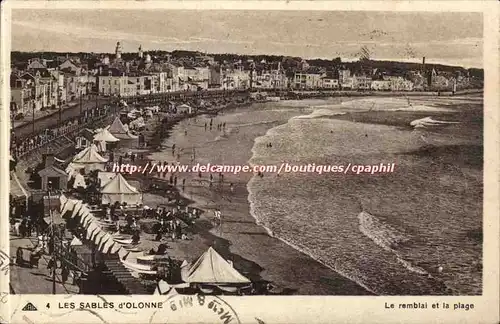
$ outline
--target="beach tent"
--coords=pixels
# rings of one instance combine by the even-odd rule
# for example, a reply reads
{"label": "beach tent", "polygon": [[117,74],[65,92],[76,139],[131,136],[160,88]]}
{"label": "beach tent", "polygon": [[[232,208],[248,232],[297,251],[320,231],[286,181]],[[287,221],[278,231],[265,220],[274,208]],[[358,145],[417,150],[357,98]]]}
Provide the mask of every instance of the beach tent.
{"label": "beach tent", "polygon": [[74,174],[75,178],[73,185],[74,190],[75,189],[79,187],[81,187],[86,188],[87,186],[84,178],[82,174],[78,173]]}
{"label": "beach tent", "polygon": [[79,174],[79,169],[83,168],[81,167],[83,166],[79,166],[72,163],[71,163],[66,167],[65,171],[68,176],[68,180],[73,177],[77,174]]}
{"label": "beach tent", "polygon": [[154,293],[154,295],[170,295],[168,296],[176,295],[178,294],[176,290],[173,286],[168,284],[166,281],[162,280],[161,279],[158,283]]}
{"label": "beach tent", "polygon": [[79,239],[76,237],[74,237],[70,243],[70,246],[78,246],[83,245],[83,244],[80,239]]}
{"label": "beach tent", "polygon": [[105,152],[107,149],[107,145],[116,143],[120,140],[114,136],[106,129],[102,129],[94,135],[93,140],[93,141],[96,145],[100,153],[101,152]]}
{"label": "beach tent", "polygon": [[186,113],[190,114],[194,111],[192,111],[192,107],[190,107],[190,106],[186,104],[183,104],[177,107],[178,112],[186,112]]}
{"label": "beach tent", "polygon": [[115,177],[108,182],[101,191],[103,204],[112,204],[118,201],[118,202],[123,204],[125,201],[129,205],[138,205],[142,204],[142,196],[140,192],[134,187],[130,185],[122,175],[118,173]]}
{"label": "beach tent", "polygon": [[124,125],[121,121],[119,117],[116,117],[113,122],[107,129],[111,134],[124,134],[127,132],[125,128],[124,129]]}
{"label": "beach tent", "polygon": [[26,202],[26,206],[28,206],[28,202],[30,194],[23,186],[20,181],[15,172],[11,170],[10,175],[10,194],[13,198],[14,199],[21,199],[25,201]]}
{"label": "beach tent", "polygon": [[78,200],[74,199],[68,199],[65,204],[60,206],[61,213],[62,215],[66,214],[66,213],[71,211],[71,213],[73,209]]}
{"label": "beach tent", "polygon": [[119,140],[119,139],[112,135],[109,130],[105,129],[102,129],[94,136],[93,140],[96,141],[102,141],[111,143],[118,142]]}
{"label": "beach tent", "polygon": [[140,117],[130,122],[129,127],[132,129],[140,129],[146,126],[145,122],[143,117]]}
{"label": "beach tent", "polygon": [[199,258],[199,259],[190,266],[181,267],[181,276],[184,282],[189,283],[212,284],[218,285],[219,284],[225,285],[230,284],[248,284],[252,282],[249,279],[240,274],[233,266],[211,247]]}
{"label": "beach tent", "polygon": [[110,172],[100,171],[98,174],[98,178],[100,181],[101,188],[105,187],[117,174],[118,173]]}
{"label": "beach tent", "polygon": [[63,194],[62,193],[59,197],[61,209],[62,211],[62,208],[66,203],[68,200],[68,198]]}
{"label": "beach tent", "polygon": [[91,146],[83,150],[83,151],[76,155],[71,164],[71,168],[75,170],[84,168],[86,172],[94,170],[104,170],[105,166],[108,161],[109,160],[100,155],[96,146],[92,144]]}
{"label": "beach tent", "polygon": [[107,130],[114,136],[119,139],[133,139],[138,137],[134,135],[129,133],[128,127],[125,126],[121,121],[119,117],[116,117],[112,124],[111,125],[107,127]]}

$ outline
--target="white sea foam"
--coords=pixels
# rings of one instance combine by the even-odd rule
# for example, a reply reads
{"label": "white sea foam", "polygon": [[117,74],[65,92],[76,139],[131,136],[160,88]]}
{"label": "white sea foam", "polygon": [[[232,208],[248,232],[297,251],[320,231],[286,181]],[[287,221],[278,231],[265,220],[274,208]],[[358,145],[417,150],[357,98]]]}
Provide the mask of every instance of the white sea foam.
{"label": "white sea foam", "polygon": [[402,243],[406,242],[410,239],[405,234],[391,226],[384,223],[375,216],[364,211],[358,214],[360,231],[383,249],[396,255],[399,262],[407,269],[415,273],[425,275],[429,273],[426,270],[420,267],[412,265],[409,261],[404,260],[397,251],[397,246]]}
{"label": "white sea foam", "polygon": [[436,126],[440,126],[448,124],[457,124],[460,122],[456,122],[442,121],[436,120],[430,117],[425,117],[425,118],[414,120],[409,124],[415,128],[424,128]]}
{"label": "white sea foam", "polygon": [[390,98],[365,98],[367,99],[362,99],[343,102],[342,106],[352,111],[415,111],[444,112],[454,112],[455,110],[442,107],[432,106],[432,101],[426,101],[418,100],[418,104],[416,104],[414,99]]}

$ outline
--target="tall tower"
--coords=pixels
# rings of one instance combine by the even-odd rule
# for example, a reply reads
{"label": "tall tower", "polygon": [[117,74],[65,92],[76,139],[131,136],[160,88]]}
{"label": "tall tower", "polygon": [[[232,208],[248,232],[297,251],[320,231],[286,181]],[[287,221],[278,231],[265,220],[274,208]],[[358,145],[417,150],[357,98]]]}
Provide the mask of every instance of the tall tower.
{"label": "tall tower", "polygon": [[122,50],[122,46],[121,46],[120,42],[117,42],[116,49],[115,48],[116,59],[121,59]]}
{"label": "tall tower", "polygon": [[139,46],[138,52],[138,56],[141,60],[143,57],[143,53],[142,46],[143,45]]}

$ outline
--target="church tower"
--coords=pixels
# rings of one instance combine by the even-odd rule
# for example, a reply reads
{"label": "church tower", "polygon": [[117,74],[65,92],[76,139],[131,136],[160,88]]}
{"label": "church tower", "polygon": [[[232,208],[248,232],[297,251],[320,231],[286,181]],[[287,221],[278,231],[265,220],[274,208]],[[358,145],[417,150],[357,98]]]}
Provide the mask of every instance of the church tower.
{"label": "church tower", "polygon": [[140,47],[139,45],[138,54],[139,59],[142,59],[143,58],[143,54],[142,45]]}
{"label": "church tower", "polygon": [[117,42],[116,48],[115,51],[116,59],[121,59],[122,50],[122,46],[121,46],[120,42]]}

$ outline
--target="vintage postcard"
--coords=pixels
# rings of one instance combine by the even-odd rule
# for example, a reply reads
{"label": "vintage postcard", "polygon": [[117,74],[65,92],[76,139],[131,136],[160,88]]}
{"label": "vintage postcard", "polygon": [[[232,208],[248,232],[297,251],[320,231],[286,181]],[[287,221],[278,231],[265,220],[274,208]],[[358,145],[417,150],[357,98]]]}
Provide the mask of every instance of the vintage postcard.
{"label": "vintage postcard", "polygon": [[170,2],[8,1],[2,5],[2,52],[1,185],[0,323],[256,323],[499,323],[499,209],[498,198],[499,23],[497,2],[259,2]]}

